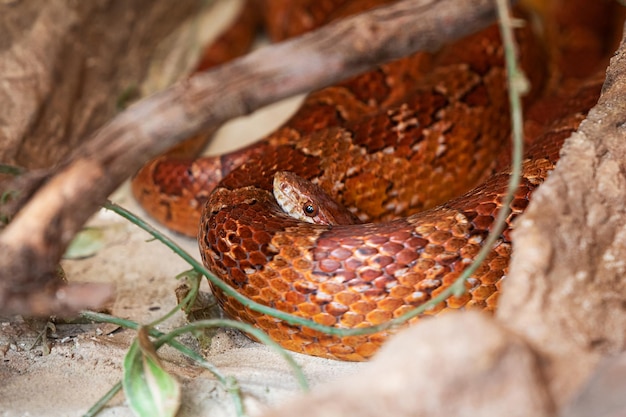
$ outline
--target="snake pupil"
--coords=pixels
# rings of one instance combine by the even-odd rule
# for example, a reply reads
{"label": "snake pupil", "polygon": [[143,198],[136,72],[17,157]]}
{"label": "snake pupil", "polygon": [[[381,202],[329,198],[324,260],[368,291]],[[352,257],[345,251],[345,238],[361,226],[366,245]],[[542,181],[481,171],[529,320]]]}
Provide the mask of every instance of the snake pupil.
{"label": "snake pupil", "polygon": [[307,216],[314,217],[317,213],[317,207],[310,203],[306,203],[304,206],[304,211]]}

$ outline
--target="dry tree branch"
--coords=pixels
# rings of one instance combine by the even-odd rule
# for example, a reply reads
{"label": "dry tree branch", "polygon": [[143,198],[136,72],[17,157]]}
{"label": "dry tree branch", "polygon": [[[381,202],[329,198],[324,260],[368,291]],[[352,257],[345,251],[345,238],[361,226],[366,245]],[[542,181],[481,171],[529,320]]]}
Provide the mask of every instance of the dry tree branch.
{"label": "dry tree branch", "polygon": [[30,303],[23,301],[36,296],[49,301],[56,311],[80,310],[80,302],[66,303],[60,301],[55,287],[46,290],[47,277],[54,269],[67,244],[88,218],[115,188],[131,175],[149,158],[207,127],[217,125],[230,118],[246,114],[264,105],[301,92],[326,86],[378,64],[420,50],[435,50],[444,43],[482,28],[494,20],[494,9],[492,0],[406,0],[390,6],[337,22],[305,36],[262,49],[234,62],[177,84],[136,104],[114,118],[73,154],[21,209],[0,236],[0,252],[4,255],[0,260],[0,312],[31,312]]}

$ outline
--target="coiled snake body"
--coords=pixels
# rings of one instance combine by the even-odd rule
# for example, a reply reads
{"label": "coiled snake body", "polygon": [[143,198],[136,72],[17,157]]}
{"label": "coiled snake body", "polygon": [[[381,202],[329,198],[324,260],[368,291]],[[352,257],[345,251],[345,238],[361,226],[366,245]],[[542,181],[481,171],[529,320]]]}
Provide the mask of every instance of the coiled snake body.
{"label": "coiled snake body", "polygon": [[[476,255],[491,227],[505,192],[510,171],[502,169],[509,126],[502,53],[496,26],[454,44],[433,58],[422,54],[387,66],[311,96],[302,111],[278,131],[258,144],[220,160],[226,175],[209,197],[201,217],[198,239],[203,262],[216,275],[252,300],[328,325],[349,328],[380,324],[400,315],[430,299],[452,283]],[[510,222],[525,209],[531,194],[555,165],[562,142],[577,126],[586,110],[596,102],[600,84],[596,79],[563,95],[545,99],[530,110],[527,131],[536,137],[524,160],[523,178],[515,194],[507,227],[485,262],[467,282],[465,294],[448,299],[426,314],[461,308],[494,309],[511,252]],[[290,325],[248,309],[214,288],[215,294],[228,315],[256,325],[287,349],[314,355],[349,360],[362,360],[371,357],[389,333],[341,338]],[[366,223],[350,225],[315,225],[298,221],[281,210],[271,192],[273,176],[276,171],[290,171],[317,184]],[[197,172],[206,162],[160,162],[154,164],[135,180],[135,193],[141,198],[161,192],[146,190],[146,178],[156,183],[167,169],[187,163],[185,173],[208,180]],[[522,60],[528,69],[543,60],[526,29],[517,33],[523,47]],[[530,73],[532,85],[542,86],[541,74]],[[546,108],[553,117],[546,121]]]}

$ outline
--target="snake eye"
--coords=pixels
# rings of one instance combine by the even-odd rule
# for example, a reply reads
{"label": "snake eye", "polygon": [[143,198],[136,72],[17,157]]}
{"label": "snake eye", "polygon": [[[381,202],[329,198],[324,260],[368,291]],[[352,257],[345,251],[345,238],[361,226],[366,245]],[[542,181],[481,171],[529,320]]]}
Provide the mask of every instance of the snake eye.
{"label": "snake eye", "polygon": [[317,206],[310,202],[304,203],[303,210],[305,214],[306,215],[310,217],[314,217],[318,214],[318,210]]}

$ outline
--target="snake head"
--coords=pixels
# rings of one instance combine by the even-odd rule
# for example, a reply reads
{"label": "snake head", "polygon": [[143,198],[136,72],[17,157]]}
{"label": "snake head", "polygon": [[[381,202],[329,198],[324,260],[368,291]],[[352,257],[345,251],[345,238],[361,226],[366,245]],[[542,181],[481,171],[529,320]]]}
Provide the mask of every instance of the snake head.
{"label": "snake head", "polygon": [[283,211],[292,217],[305,222],[324,225],[343,225],[356,224],[360,223],[359,219],[350,211],[338,203],[319,186],[291,172],[285,171],[279,171],[274,175],[273,186],[273,192],[276,199]]}

